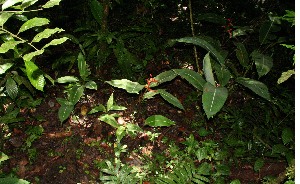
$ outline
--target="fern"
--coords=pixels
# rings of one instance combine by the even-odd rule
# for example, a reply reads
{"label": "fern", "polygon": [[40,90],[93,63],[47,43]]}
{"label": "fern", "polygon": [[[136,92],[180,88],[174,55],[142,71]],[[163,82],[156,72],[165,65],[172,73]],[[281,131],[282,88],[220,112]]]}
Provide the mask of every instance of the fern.
{"label": "fern", "polygon": [[107,168],[105,168],[101,169],[102,173],[102,175],[100,178],[101,181],[105,184],[134,184],[139,183],[140,178],[138,178],[137,173],[132,170],[134,169],[126,165],[122,166],[121,167],[121,163],[118,161],[116,161],[116,165],[114,166],[110,161],[106,160],[105,163],[106,161]]}
{"label": "fern", "polygon": [[173,171],[169,173],[168,173],[164,176],[157,178],[155,183],[158,184],[176,184],[189,183],[193,183],[202,184],[209,183],[210,180],[205,176],[208,172],[207,171],[203,171],[204,166],[197,168],[196,168],[193,162],[182,162],[181,164],[177,165]]}

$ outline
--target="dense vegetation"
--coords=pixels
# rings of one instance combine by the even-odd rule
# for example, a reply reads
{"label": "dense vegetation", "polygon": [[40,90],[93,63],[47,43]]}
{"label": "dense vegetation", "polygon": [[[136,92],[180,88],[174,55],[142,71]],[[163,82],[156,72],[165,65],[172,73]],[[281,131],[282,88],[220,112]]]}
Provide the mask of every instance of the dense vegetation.
{"label": "dense vegetation", "polygon": [[294,77],[295,13],[294,2],[284,2],[273,0],[252,1],[194,0],[167,1],[157,0],[77,0],[51,0],[47,1],[29,0],[1,0],[0,29],[0,183],[211,183],[294,183],[295,173],[295,81]]}

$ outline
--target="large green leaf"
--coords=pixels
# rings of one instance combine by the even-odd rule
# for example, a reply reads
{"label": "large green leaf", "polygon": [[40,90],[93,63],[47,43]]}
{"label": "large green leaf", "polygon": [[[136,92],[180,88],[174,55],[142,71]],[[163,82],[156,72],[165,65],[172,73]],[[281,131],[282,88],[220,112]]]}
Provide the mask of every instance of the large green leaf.
{"label": "large green leaf", "polygon": [[92,11],[93,16],[100,26],[101,24],[102,26],[102,21],[103,17],[104,9],[102,5],[99,1],[95,0],[90,0],[90,4],[89,2],[91,13]]}
{"label": "large green leaf", "polygon": [[178,107],[180,109],[184,110],[184,108],[179,100],[174,96],[166,91],[167,90],[162,89],[158,89],[157,91],[163,98],[164,99],[168,102],[176,107]]}
{"label": "large green leaf", "polygon": [[190,43],[196,45],[197,45],[203,48],[212,54],[217,60],[221,65],[224,65],[225,58],[222,56],[221,52],[216,49],[212,44],[203,38],[193,37],[186,37],[184,38],[176,39],[177,42]]}
{"label": "large green leaf", "polygon": [[273,65],[273,59],[269,56],[267,56],[255,50],[255,51],[252,52],[251,55],[252,58],[255,63],[256,67],[259,77],[260,77],[267,74],[269,72]]}
{"label": "large green leaf", "polygon": [[138,94],[142,89],[144,89],[145,86],[140,84],[136,82],[133,82],[127,79],[123,79],[119,80],[115,80],[107,81],[105,82],[109,84],[112,86],[119,88],[124,89],[129,93],[134,93]]}
{"label": "large green leaf", "polygon": [[166,82],[171,81],[178,75],[172,70],[167,70],[169,71],[165,71],[154,77],[154,79],[158,81],[159,82],[152,82],[150,86],[151,87],[153,87],[158,86],[156,85]]}
{"label": "large green leaf", "polygon": [[43,73],[38,67],[39,66],[35,65],[32,61],[25,61],[25,65],[26,71],[27,76],[30,81],[31,84],[37,89],[41,91],[43,91],[43,88],[45,84],[45,79]]}
{"label": "large green leaf", "polygon": [[66,37],[62,37],[64,38],[55,39],[53,40],[49,43],[45,45],[42,49],[46,48],[53,45],[58,45],[63,43],[69,39]]}
{"label": "large green leaf", "polygon": [[6,0],[2,6],[2,10],[4,10],[18,3],[24,1],[22,0]]}
{"label": "large green leaf", "polygon": [[56,33],[59,33],[65,30],[58,28],[54,28],[56,29],[46,29],[39,33],[33,38],[32,42],[40,42],[40,40],[47,38],[48,38],[52,35]]}
{"label": "large green leaf", "polygon": [[148,125],[154,127],[169,126],[174,125],[175,123],[175,122],[161,115],[153,115],[149,117],[145,120],[145,125]]}
{"label": "large green leaf", "polygon": [[0,26],[2,27],[7,20],[13,15],[14,15],[14,13],[6,12],[2,12],[0,16]]}
{"label": "large green leaf", "polygon": [[21,43],[23,43],[23,41],[16,41],[12,40],[10,41],[4,42],[0,47],[0,53],[6,53],[8,50],[16,48],[15,47],[15,46]]}
{"label": "large green leaf", "polygon": [[84,93],[84,87],[79,85],[76,85],[72,87],[69,91],[69,101],[74,105],[78,102]]}
{"label": "large green leaf", "polygon": [[46,8],[50,8],[54,6],[59,5],[59,4],[61,0],[49,0],[46,4],[41,7]]}
{"label": "large green leaf", "polygon": [[203,108],[206,114],[208,119],[213,116],[218,112],[220,111],[220,110],[223,106],[228,96],[228,90],[224,87],[216,87],[211,84],[208,82],[204,85],[202,99]]}
{"label": "large green leaf", "polygon": [[69,101],[65,99],[61,98],[58,98],[56,99],[61,106],[59,109],[58,114],[59,120],[62,122],[66,120],[70,115],[74,108],[74,104]]}
{"label": "large green leaf", "polygon": [[203,89],[203,87],[206,82],[200,74],[192,70],[188,69],[174,69],[172,70],[186,80],[196,88],[197,88],[197,89],[202,91]]}
{"label": "large green leaf", "polygon": [[11,77],[7,77],[9,78],[6,81],[6,91],[9,96],[13,99],[15,99],[17,97],[18,93],[18,86],[15,81],[15,79],[14,81]]}
{"label": "large green leaf", "polygon": [[24,55],[23,57],[24,61],[28,61],[32,60],[32,58],[38,55],[40,55],[44,53],[44,49],[40,50],[39,50],[32,52],[29,53]]}
{"label": "large green leaf", "polygon": [[45,25],[49,24],[50,21],[48,19],[44,18],[41,18],[35,17],[27,21],[23,24],[19,30],[18,34],[34,27],[42,26]]}
{"label": "large green leaf", "polygon": [[268,100],[270,100],[270,95],[268,89],[268,87],[264,84],[262,82],[247,78],[240,77],[236,79],[237,82],[250,89],[258,95]]}
{"label": "large green leaf", "polygon": [[214,86],[215,86],[215,80],[213,74],[211,63],[211,59],[210,58],[209,53],[207,53],[204,58],[203,61],[203,69],[206,80],[206,81],[210,83]]}
{"label": "large green leaf", "polygon": [[272,21],[267,21],[263,23],[259,31],[259,40],[261,44],[262,45],[267,43],[271,41],[276,39],[277,38],[275,34],[273,33],[279,31],[280,29],[281,28],[274,23],[276,23],[275,20],[270,20]]}
{"label": "large green leaf", "polygon": [[13,66],[13,63],[6,63],[1,65],[0,66],[0,75],[5,73],[7,70]]}
{"label": "large green leaf", "polygon": [[221,86],[225,86],[229,81],[231,77],[231,73],[230,72],[226,67],[225,65],[223,66],[220,65],[216,62],[214,62],[213,66],[215,70],[216,76],[217,74],[218,81]]}
{"label": "large green leaf", "polygon": [[237,48],[236,49],[236,55],[240,63],[243,67],[247,69],[249,66],[249,58],[248,53],[243,43],[238,43],[240,42],[236,43],[235,44]]}

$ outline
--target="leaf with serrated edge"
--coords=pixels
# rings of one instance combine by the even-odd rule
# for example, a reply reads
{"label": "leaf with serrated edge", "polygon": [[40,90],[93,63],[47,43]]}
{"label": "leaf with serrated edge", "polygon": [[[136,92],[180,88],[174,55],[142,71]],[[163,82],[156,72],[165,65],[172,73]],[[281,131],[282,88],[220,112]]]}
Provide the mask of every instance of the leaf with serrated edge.
{"label": "leaf with serrated edge", "polygon": [[148,125],[154,127],[166,126],[170,126],[175,124],[175,122],[161,115],[155,115],[148,117],[145,121],[145,125]]}
{"label": "leaf with serrated edge", "polygon": [[34,27],[42,26],[45,25],[49,24],[50,21],[49,20],[45,18],[40,18],[37,17],[33,18],[25,22],[21,27],[18,33],[18,34]]}
{"label": "leaf with serrated edge", "polygon": [[184,108],[179,100],[174,96],[166,91],[167,90],[161,89],[156,90],[158,91],[158,92],[163,98],[164,99],[168,102],[176,107],[178,107],[180,109],[184,110]]}

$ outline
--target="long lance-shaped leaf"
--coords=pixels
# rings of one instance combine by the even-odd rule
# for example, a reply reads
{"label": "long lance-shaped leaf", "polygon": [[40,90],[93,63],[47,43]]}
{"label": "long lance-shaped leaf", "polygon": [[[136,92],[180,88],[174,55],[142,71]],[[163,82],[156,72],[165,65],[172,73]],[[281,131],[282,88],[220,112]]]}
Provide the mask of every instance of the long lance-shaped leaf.
{"label": "long lance-shaped leaf", "polygon": [[200,74],[192,70],[188,69],[173,69],[173,71],[189,82],[189,83],[199,90],[203,91],[203,87],[206,82]]}
{"label": "long lance-shaped leaf", "polygon": [[145,86],[140,84],[136,82],[133,82],[127,79],[123,79],[119,80],[115,80],[107,81],[105,82],[109,84],[112,86],[119,88],[124,89],[129,93],[134,93],[138,94],[142,89],[144,89]]}
{"label": "long lance-shaped leaf", "polygon": [[4,87],[6,87],[6,91],[9,96],[13,99],[15,99],[17,97],[18,93],[18,86],[15,81],[16,80],[14,80],[10,77],[9,77],[6,82],[6,86]]}
{"label": "long lance-shaped leaf", "polygon": [[277,84],[280,84],[284,82],[290,78],[294,73],[295,75],[295,70],[289,70],[287,71],[282,73],[280,78],[278,79]]}
{"label": "long lance-shaped leaf", "polygon": [[109,114],[103,114],[105,115],[101,115],[99,118],[99,120],[100,120],[110,125],[115,128],[118,128],[120,126],[117,122],[114,116],[115,115]]}
{"label": "long lance-shaped leaf", "polygon": [[236,47],[237,47],[236,50],[236,55],[240,63],[243,67],[247,69],[249,66],[249,58],[248,53],[243,43],[235,43]]}
{"label": "long lance-shaped leaf", "polygon": [[95,0],[90,0],[90,9],[93,15],[93,16],[100,26],[101,25],[102,25],[103,14],[104,10],[102,5],[99,1]]}
{"label": "long lance-shaped leaf", "polygon": [[31,84],[37,89],[41,91],[43,91],[43,88],[45,84],[45,79],[42,71],[31,61],[25,61],[26,72],[27,76],[29,79]]}
{"label": "long lance-shaped leaf", "polygon": [[213,53],[212,54],[217,60],[221,65],[225,65],[224,64],[225,59],[221,54],[214,46],[204,39],[195,37],[186,37],[184,38],[176,39],[177,42],[190,43],[196,45],[197,45],[203,48],[209,52]]}
{"label": "long lance-shaped leaf", "polygon": [[259,77],[260,77],[267,74],[271,69],[273,66],[273,59],[269,56],[263,54],[255,50],[251,54],[252,59],[254,60]]}
{"label": "long lance-shaped leaf", "polygon": [[6,53],[8,50],[13,49],[19,44],[24,42],[22,41],[16,41],[12,40],[10,41],[4,42],[0,47],[0,53]]}
{"label": "long lance-shaped leaf", "polygon": [[236,79],[237,82],[250,89],[258,95],[268,100],[270,100],[270,95],[268,89],[268,87],[264,84],[262,82],[247,78],[240,77]]}
{"label": "long lance-shaped leaf", "polygon": [[223,106],[228,96],[228,90],[224,87],[216,87],[211,84],[208,82],[204,85],[202,99],[203,108],[206,114],[208,119],[213,116],[218,112],[220,111],[220,110]]}
{"label": "long lance-shaped leaf", "polygon": [[32,52],[29,53],[24,55],[23,57],[24,61],[28,61],[32,60],[33,57],[40,55],[44,53],[44,49],[40,50],[39,50]]}
{"label": "long lance-shaped leaf", "polygon": [[215,80],[213,74],[211,63],[209,53],[207,53],[204,58],[203,61],[203,69],[205,77],[207,82],[210,82],[214,87],[215,85]]}
{"label": "long lance-shaped leaf", "polygon": [[154,127],[169,126],[174,125],[175,123],[175,122],[161,115],[155,115],[148,117],[145,121],[145,125],[148,125]]}
{"label": "long lance-shaped leaf", "polygon": [[7,70],[13,66],[13,63],[6,63],[1,65],[0,66],[0,75],[5,73]]}
{"label": "long lance-shaped leaf", "polygon": [[42,49],[46,48],[52,45],[58,45],[63,43],[69,39],[66,37],[62,37],[64,38],[55,39],[53,40],[49,43],[45,45]]}
{"label": "long lance-shaped leaf", "polygon": [[49,24],[50,21],[49,20],[45,18],[40,18],[36,17],[34,18],[33,18],[24,23],[19,30],[18,34],[34,27],[42,26],[45,25]]}
{"label": "long lance-shaped leaf", "polygon": [[154,77],[155,80],[159,82],[152,82],[150,85],[150,87],[154,87],[162,83],[171,81],[178,75],[172,70],[167,70],[169,71],[165,71]]}
{"label": "long lance-shaped leaf", "polygon": [[73,86],[69,92],[69,98],[70,102],[74,105],[79,101],[84,92],[84,87],[82,86],[77,85]]}
{"label": "long lance-shaped leaf", "polygon": [[226,86],[224,85],[228,84],[229,81],[231,77],[231,73],[230,72],[226,67],[225,65],[223,66],[220,65],[216,62],[214,62],[213,67],[215,69],[219,84],[222,86]]}
{"label": "long lance-shaped leaf", "polygon": [[39,33],[33,38],[32,42],[40,42],[40,40],[47,38],[48,38],[52,35],[56,33],[59,33],[65,30],[58,28],[54,28],[56,29],[46,29],[43,31]]}
{"label": "long lance-shaped leaf", "polygon": [[22,0],[7,0],[3,3],[2,8],[2,10],[4,10],[18,3],[24,1]]}
{"label": "long lance-shaped leaf", "polygon": [[164,99],[168,102],[176,107],[178,107],[180,109],[184,110],[184,108],[179,100],[174,96],[166,91],[167,90],[162,89],[158,89],[157,91],[163,98]]}

